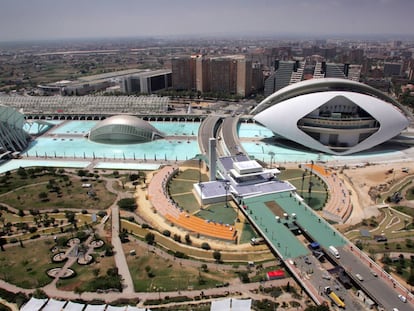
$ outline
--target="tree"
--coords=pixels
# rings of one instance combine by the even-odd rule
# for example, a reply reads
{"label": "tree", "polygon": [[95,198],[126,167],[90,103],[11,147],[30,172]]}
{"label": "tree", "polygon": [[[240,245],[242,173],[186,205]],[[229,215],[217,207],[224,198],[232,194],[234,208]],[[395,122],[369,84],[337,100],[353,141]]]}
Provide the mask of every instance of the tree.
{"label": "tree", "polygon": [[85,170],[78,170],[77,174],[78,174],[79,177],[85,177],[87,175],[87,171]]}
{"label": "tree", "polygon": [[65,213],[65,217],[66,217],[68,222],[72,224],[75,224],[76,222],[75,213],[72,211],[66,211]]}
{"label": "tree", "polygon": [[155,242],[155,235],[153,233],[149,232],[150,233],[147,233],[145,237],[145,241],[150,245],[153,245]]}
{"label": "tree", "polygon": [[121,243],[125,243],[129,241],[128,237],[128,233],[126,229],[124,229],[119,233],[119,237],[121,241]]}
{"label": "tree", "polygon": [[105,250],[105,256],[109,257],[113,255],[114,254],[113,250],[113,246],[108,244],[105,244],[104,248]]}
{"label": "tree", "polygon": [[191,238],[189,234],[186,234],[185,237],[185,241],[187,245],[191,245],[192,243]]}
{"label": "tree", "polygon": [[130,174],[129,176],[129,180],[132,182],[138,180],[139,178],[139,174]]}
{"label": "tree", "polygon": [[201,244],[201,248],[205,250],[210,250],[211,249],[210,245],[206,242],[204,242]]}
{"label": "tree", "polygon": [[17,174],[23,179],[27,178],[27,174],[26,170],[22,167],[19,167],[17,171]]}
{"label": "tree", "polygon": [[221,260],[221,255],[220,251],[217,250],[213,252],[213,258],[217,261],[215,262],[220,262]]}
{"label": "tree", "polygon": [[137,206],[136,202],[134,198],[125,198],[120,200],[119,200],[117,204],[118,204],[119,208],[125,210],[133,212],[136,210]]}
{"label": "tree", "polygon": [[42,201],[47,201],[48,197],[48,194],[45,192],[40,192],[38,195],[39,199]]}
{"label": "tree", "polygon": [[7,240],[5,238],[1,237],[0,238],[0,247],[1,251],[5,251],[4,246],[6,243],[7,245]]}

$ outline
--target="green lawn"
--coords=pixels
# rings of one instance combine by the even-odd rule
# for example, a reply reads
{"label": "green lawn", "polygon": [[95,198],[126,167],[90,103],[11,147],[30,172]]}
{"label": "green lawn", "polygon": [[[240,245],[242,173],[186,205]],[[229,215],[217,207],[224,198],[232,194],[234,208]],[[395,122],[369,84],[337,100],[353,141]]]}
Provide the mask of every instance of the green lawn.
{"label": "green lawn", "polygon": [[220,222],[226,224],[234,224],[235,220],[237,216],[237,212],[231,207],[226,208],[224,203],[217,203],[215,204],[207,205],[195,215],[199,217],[207,220],[211,220],[220,223]]}
{"label": "green lawn", "polygon": [[95,279],[99,277],[105,277],[108,269],[116,267],[115,266],[114,256],[108,257],[101,257],[99,251],[92,254],[95,259],[93,263],[89,265],[80,265],[76,263],[71,267],[76,273],[75,277],[68,279],[60,279],[57,285],[58,288],[64,290],[71,291],[75,290],[80,292],[89,291],[94,292],[98,289],[104,289],[106,288],[101,288],[95,283]]}
{"label": "green lawn", "polygon": [[216,284],[225,282],[232,278],[235,278],[235,274],[231,272],[226,272],[220,271],[220,273],[214,271],[204,272],[200,271],[198,267],[186,266],[181,265],[178,261],[163,258],[156,255],[144,248],[129,243],[124,245],[125,254],[129,254],[130,249],[135,249],[137,256],[128,255],[127,258],[128,265],[133,279],[135,291],[141,292],[152,291],[168,291],[185,290],[189,288],[200,289],[215,287]]}
{"label": "green lawn", "polygon": [[[322,210],[328,197],[328,193],[326,184],[320,179],[314,175],[310,176],[309,172],[303,177],[304,170],[298,169],[289,169],[287,170],[282,170],[279,177],[282,180],[288,181],[296,187],[298,194],[304,198],[306,203],[315,210]],[[309,187],[311,181],[312,183],[311,191],[309,194]]]}
{"label": "green lawn", "polygon": [[[87,193],[89,189],[82,188],[83,182],[77,178],[69,174],[58,174],[54,175],[47,173],[30,175],[25,178],[21,177],[15,172],[6,178],[3,178],[0,183],[0,194],[4,194],[0,197],[0,201],[15,208],[24,210],[35,209],[51,209],[56,208],[60,209],[64,208],[99,209],[106,209],[117,197],[106,190],[105,185],[101,180],[93,181],[88,181],[92,186],[96,194],[95,198],[90,197]],[[43,198],[38,197],[40,193],[45,193],[47,197]],[[57,191],[51,191],[51,184],[59,190]],[[35,169],[26,169],[25,172],[31,172]]]}
{"label": "green lawn", "polygon": [[244,223],[243,226],[242,234],[240,239],[240,243],[242,244],[245,243],[249,243],[252,238],[258,236],[254,229],[253,228],[250,224],[251,223]]}
{"label": "green lawn", "polygon": [[51,268],[64,266],[61,264],[56,264],[51,262],[52,253],[49,249],[54,245],[52,238],[47,240],[24,242],[24,247],[22,248],[19,243],[13,246],[6,248],[6,251],[0,253],[0,278],[10,283],[23,288],[35,288],[45,286],[53,280],[47,276],[46,271]]}

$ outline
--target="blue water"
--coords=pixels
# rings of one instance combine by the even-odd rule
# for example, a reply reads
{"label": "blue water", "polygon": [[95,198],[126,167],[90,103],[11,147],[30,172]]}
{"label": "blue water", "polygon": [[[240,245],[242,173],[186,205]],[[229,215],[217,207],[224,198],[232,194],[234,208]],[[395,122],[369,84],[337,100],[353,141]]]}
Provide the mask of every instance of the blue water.
{"label": "blue water", "polygon": [[85,138],[58,139],[47,137],[41,137],[30,143],[30,148],[22,154],[24,155],[42,157],[69,157],[74,159],[97,158],[117,160],[132,159],[161,160],[184,160],[189,159],[200,153],[197,140],[160,140],[149,142],[124,145],[108,144],[104,144],[92,142]]}
{"label": "blue water", "polygon": [[272,137],[274,133],[270,130],[260,125],[251,123],[240,123],[238,129],[238,133],[239,137],[244,138],[263,138]]}
{"label": "blue water", "polygon": [[44,132],[48,130],[55,125],[59,124],[64,121],[56,120],[48,120],[44,122],[50,123],[50,125],[42,124],[35,122],[28,122],[23,125],[23,130],[32,135],[37,135]]}
{"label": "blue water", "polygon": [[[246,152],[252,157],[252,155],[255,159],[267,162],[271,161],[276,163],[285,162],[310,162],[311,160],[316,161],[320,158],[320,154],[315,152],[308,152],[291,149],[284,147],[276,146],[263,143],[247,142],[243,142],[242,145]],[[328,161],[332,157],[327,155],[323,155],[323,160]],[[272,159],[271,151],[274,154]]]}
{"label": "blue water", "polygon": [[[73,138],[38,137],[22,155],[36,156],[40,158],[49,157],[68,157],[75,160],[91,158],[100,158],[104,160],[124,160],[172,161],[189,159],[200,153],[199,147],[196,138],[200,126],[199,122],[158,122],[149,122],[159,130],[169,136],[188,136],[191,140],[183,139],[157,140],[152,142],[122,145],[115,145],[95,143],[83,137]],[[390,150],[383,152],[370,152],[344,157],[326,155],[316,152],[291,149],[284,146],[277,146],[258,141],[253,143],[250,139],[258,139],[269,138],[273,136],[272,132],[259,124],[247,123],[241,123],[238,128],[239,138],[251,141],[242,141],[242,145],[248,154],[256,159],[266,162],[272,161],[276,163],[293,162],[307,162],[319,160],[328,161],[333,160],[354,159],[395,154],[396,152]],[[76,134],[83,135],[100,121],[69,121],[48,132],[54,134]],[[62,121],[51,122],[59,125]]]}
{"label": "blue water", "polygon": [[200,125],[200,123],[198,122],[150,122],[151,126],[152,125],[160,131],[170,136],[197,136]]}
{"label": "blue water", "polygon": [[[197,136],[199,127],[200,127],[200,122],[163,122],[148,122],[160,131],[168,135],[176,136],[180,135],[181,136],[185,135],[188,136]],[[59,127],[51,130],[50,133],[55,134],[85,134],[89,132],[99,121],[71,121],[67,122]]]}
{"label": "blue water", "polygon": [[69,121],[71,122],[67,122],[59,127],[53,129],[48,133],[57,134],[84,134],[88,133],[90,129],[96,125],[96,124],[101,121]]}
{"label": "blue water", "polygon": [[0,165],[0,173],[2,173],[13,170],[17,169],[20,167],[33,167],[37,166],[54,167],[81,168],[85,168],[91,163],[88,161],[72,161],[64,160],[66,161],[52,160],[41,160],[43,159],[36,160],[21,159],[17,160],[11,160]]}

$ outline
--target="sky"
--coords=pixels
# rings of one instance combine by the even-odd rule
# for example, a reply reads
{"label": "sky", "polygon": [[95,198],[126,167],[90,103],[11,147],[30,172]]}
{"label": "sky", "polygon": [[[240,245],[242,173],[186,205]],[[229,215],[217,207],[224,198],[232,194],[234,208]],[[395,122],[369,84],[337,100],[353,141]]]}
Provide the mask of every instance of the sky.
{"label": "sky", "polygon": [[240,35],[252,36],[259,35],[303,35],[311,37],[325,35],[387,35],[391,34],[414,35],[414,0],[207,0],[201,1],[191,0],[0,0],[0,41],[12,41],[46,39],[91,38],[179,36]]}

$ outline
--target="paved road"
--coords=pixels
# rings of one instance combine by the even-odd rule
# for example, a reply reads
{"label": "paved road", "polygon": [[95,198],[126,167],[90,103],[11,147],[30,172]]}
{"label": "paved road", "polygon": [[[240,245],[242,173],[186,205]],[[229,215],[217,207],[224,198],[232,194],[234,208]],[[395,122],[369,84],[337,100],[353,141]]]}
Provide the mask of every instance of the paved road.
{"label": "paved road", "polygon": [[203,154],[208,154],[209,152],[209,139],[211,138],[215,138],[216,130],[219,122],[222,118],[221,116],[215,115],[209,115],[202,123],[199,130],[198,141],[199,139],[199,145]]}
{"label": "paved road", "polygon": [[222,142],[225,144],[225,148],[229,154],[222,154],[225,155],[236,155],[240,153],[246,154],[239,140],[237,132],[237,125],[239,121],[239,116],[232,117],[226,117],[223,122],[221,129]]}
{"label": "paved road", "polygon": [[[347,248],[342,248],[341,253],[340,264],[347,270],[353,278],[357,272],[363,277],[363,281],[356,280],[364,290],[375,298],[375,300],[387,310],[391,310],[396,307],[401,311],[405,311],[414,310],[413,300],[411,295],[407,295],[408,293],[394,280],[378,266],[372,263],[370,259],[363,253],[356,248],[351,249]],[[398,298],[398,294],[400,294],[408,297],[408,302],[404,303]],[[374,276],[371,271],[375,271],[377,277]]]}

